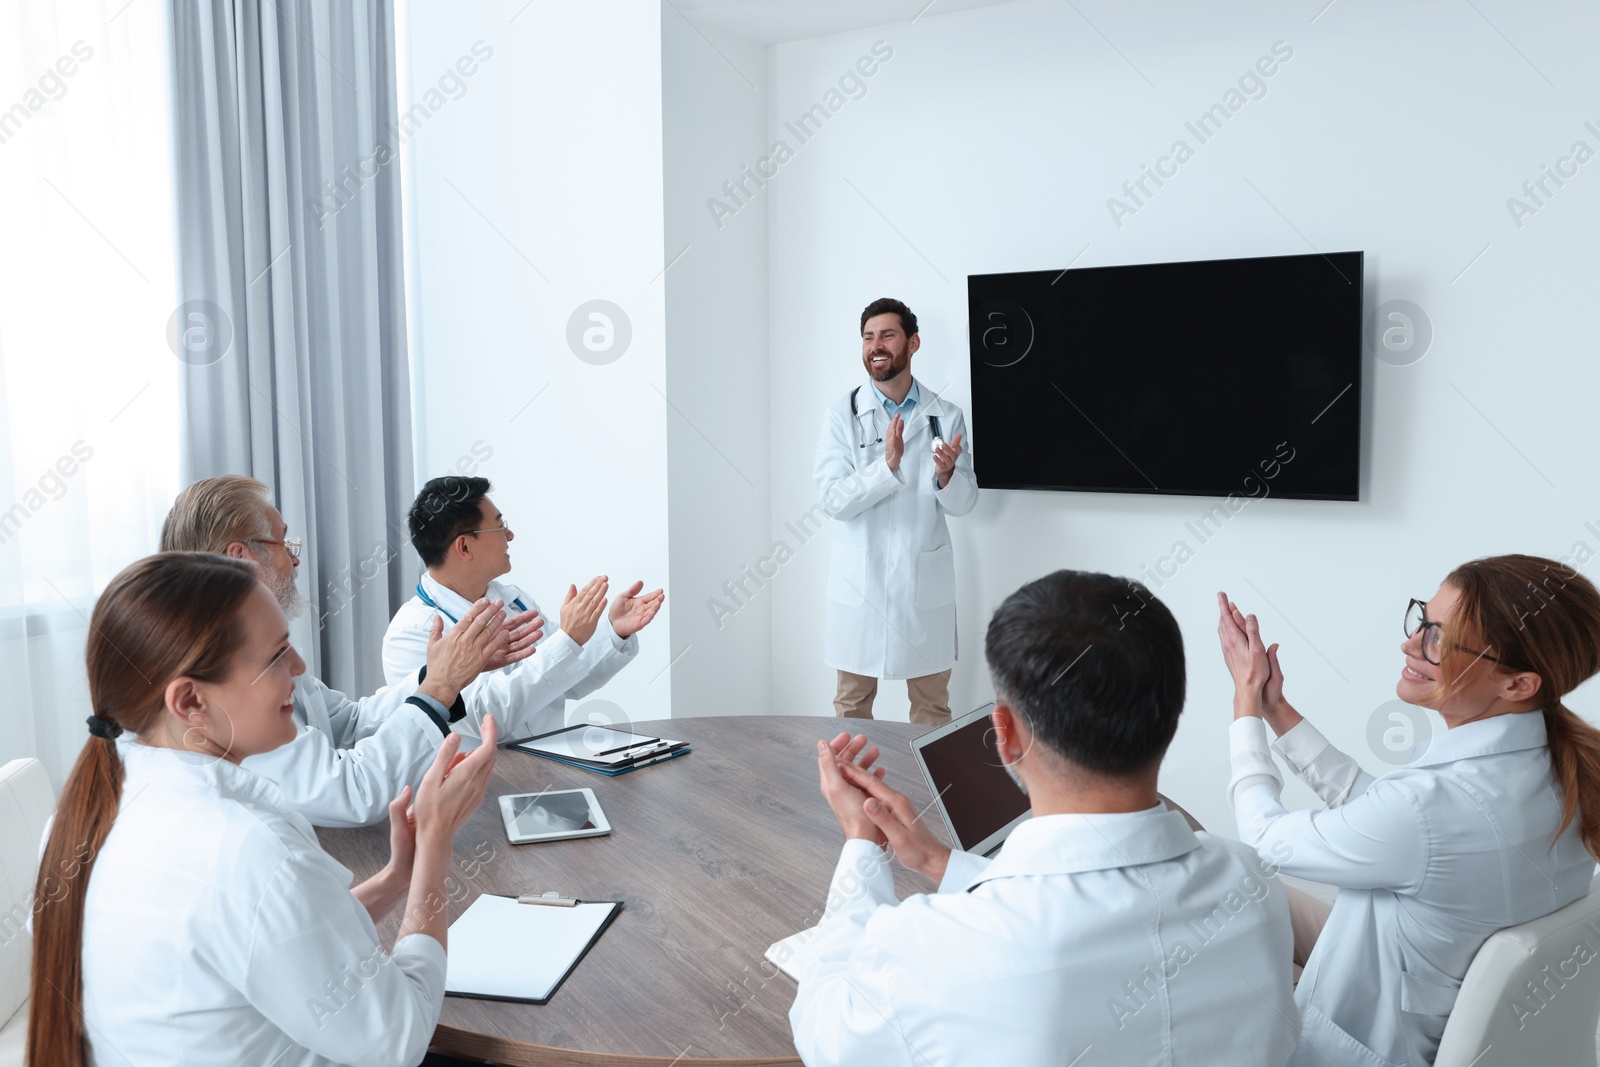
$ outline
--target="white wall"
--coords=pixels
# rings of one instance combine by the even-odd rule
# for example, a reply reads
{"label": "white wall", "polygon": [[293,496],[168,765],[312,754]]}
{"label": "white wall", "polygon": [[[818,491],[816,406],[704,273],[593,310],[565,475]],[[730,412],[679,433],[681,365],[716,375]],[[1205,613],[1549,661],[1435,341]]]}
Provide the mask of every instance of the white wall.
{"label": "white wall", "polygon": [[[1422,306],[1436,331],[1430,352],[1414,366],[1369,365],[1366,372],[1367,466],[1360,503],[1266,501],[1250,505],[1157,591],[1182,623],[1190,659],[1190,700],[1161,784],[1207,824],[1232,831],[1224,796],[1230,688],[1216,648],[1214,592],[1225,588],[1282,644],[1291,698],[1339,744],[1377,771],[1386,768],[1367,738],[1373,715],[1393,697],[1406,598],[1430,595],[1451,565],[1482,554],[1521,551],[1564,557],[1580,541],[1600,552],[1600,505],[1591,304],[1600,274],[1591,246],[1600,218],[1600,161],[1590,162],[1519,228],[1505,202],[1580,139],[1600,151],[1595,69],[1584,51],[1600,15],[1579,3],[1542,4],[1538,16],[1510,5],[1312,4],[1060,4],[1027,0],[774,48],[768,126],[774,138],[880,38],[894,57],[805,145],[768,188],[773,526],[811,506],[810,461],[821,409],[859,377],[857,314],[872,297],[899,295],[920,315],[923,343],[913,371],[967,407],[966,274],[1093,265],[1365,249],[1368,304],[1402,297]],[[955,521],[962,654],[951,688],[958,711],[989,698],[980,642],[989,613],[1017,585],[1060,566],[1133,574],[1158,561],[1211,501],[1196,498],[987,491],[973,515]],[[773,711],[826,715],[833,685],[819,641],[828,551],[821,537],[781,571],[772,590]],[[1119,229],[1105,202],[1186,133],[1185,128],[1280,39],[1294,52],[1249,102]],[[1598,706],[1592,688],[1570,703],[1593,718]],[[1042,397],[1039,419],[1071,417]],[[972,442],[981,468],[985,427],[976,422]],[[1238,311],[1248,322],[1250,293],[1240,293]]]}
{"label": "white wall", "polygon": [[[537,597],[554,627],[564,589],[597,573],[610,575],[613,591],[640,577],[652,588],[667,584],[667,434],[664,345],[660,12],[655,0],[479,7],[411,0],[398,16],[410,79],[401,106],[446,83],[427,119],[406,141],[408,242],[419,480],[469,467],[494,480],[493,496],[515,531],[513,580]],[[668,664],[674,597],[642,636],[641,656],[604,689],[604,698],[634,721],[670,715]],[[567,344],[568,319],[581,304],[596,299],[612,300],[632,322],[631,344],[617,361],[602,366],[581,360]],[[479,60],[469,76],[455,66],[462,57]],[[479,40],[493,53],[486,60],[471,51]]]}
{"label": "white wall", "polygon": [[[673,264],[664,276],[666,310],[668,515],[674,614],[671,681],[673,709],[680,715],[765,713],[771,682],[771,598],[743,574],[767,554],[774,536],[769,527],[770,492],[767,243],[765,197],[751,180],[732,214],[707,208],[708,199],[726,203],[723,188],[766,153],[766,47],[685,20],[674,4],[661,5],[666,255]],[[731,599],[723,585],[744,580],[745,592]]]}
{"label": "white wall", "polygon": [[[820,661],[827,537],[799,538],[786,525],[812,508],[811,458],[822,407],[859,376],[857,314],[874,296],[906,298],[923,320],[917,374],[967,406],[965,277],[968,273],[1349,249],[1367,251],[1367,305],[1404,298],[1424,307],[1436,333],[1428,355],[1410,367],[1371,362],[1361,400],[1370,426],[1361,503],[1256,502],[1157,589],[1184,626],[1191,657],[1190,703],[1162,785],[1210,825],[1232,827],[1223,796],[1229,688],[1214,645],[1213,591],[1227,588],[1283,643],[1292,696],[1342,746],[1382,770],[1368,728],[1387,726],[1405,598],[1430,594],[1451,564],[1490,552],[1600,550],[1594,424],[1586,409],[1597,383],[1585,328],[1597,271],[1584,243],[1595,230],[1600,164],[1584,167],[1518,227],[1505,202],[1581,138],[1600,151],[1592,68],[1580,49],[1600,18],[1570,2],[1515,19],[1509,10],[1339,3],[1329,8],[1066,5],[1031,0],[765,48],[635,0],[481,13],[409,0],[404,39],[416,99],[481,38],[495,52],[407,143],[420,475],[442,473],[480,442],[494,454],[480,466],[518,530],[516,578],[554,610],[558,588],[597,571],[669,585],[667,611],[646,633],[644,657],[600,694],[632,717],[739,712],[830,715],[832,676]],[[973,514],[954,522],[963,654],[952,684],[957,709],[989,698],[980,642],[989,613],[1016,586],[1060,565],[1136,575],[1169,553],[1210,500],[989,491]],[[1294,54],[1196,155],[1118,227],[1106,201],[1153,163],[1278,40]],[[634,340],[618,362],[594,367],[569,352],[564,329],[574,307],[598,296],[627,310]],[[881,39],[894,53],[805,143],[784,125],[818,102]],[[719,226],[704,202],[778,140],[793,154]],[[781,539],[795,554],[766,585],[726,594]],[[904,693],[886,686],[879,714],[904,718]],[[1596,700],[1583,691],[1572,704],[1593,715]],[[713,619],[712,597],[738,610]]]}

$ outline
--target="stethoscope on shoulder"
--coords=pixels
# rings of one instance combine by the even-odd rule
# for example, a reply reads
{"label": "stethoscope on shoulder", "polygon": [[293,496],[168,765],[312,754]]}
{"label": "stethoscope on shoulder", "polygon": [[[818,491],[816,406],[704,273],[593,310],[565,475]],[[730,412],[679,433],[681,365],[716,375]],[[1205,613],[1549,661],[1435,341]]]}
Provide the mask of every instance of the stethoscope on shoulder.
{"label": "stethoscope on shoulder", "polygon": [[[427,606],[439,612],[449,619],[452,624],[458,623],[459,619],[442,607],[427,593],[419,579],[415,591],[420,600]],[[519,613],[528,610],[519,596],[512,601],[512,607]]]}
{"label": "stethoscope on shoulder", "polygon": [[[856,386],[850,394],[850,408],[858,449],[857,458],[859,467],[861,451],[866,449],[871,445],[883,442],[883,437],[879,436],[871,441],[863,441],[858,409],[858,396],[862,386]],[[933,437],[942,439],[942,435],[938,416],[928,415],[928,421]]]}

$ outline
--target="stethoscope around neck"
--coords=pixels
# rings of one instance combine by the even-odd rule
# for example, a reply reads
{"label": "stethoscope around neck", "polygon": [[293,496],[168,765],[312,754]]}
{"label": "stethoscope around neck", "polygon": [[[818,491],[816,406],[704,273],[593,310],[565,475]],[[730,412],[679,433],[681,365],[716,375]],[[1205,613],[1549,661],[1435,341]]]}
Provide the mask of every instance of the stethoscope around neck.
{"label": "stethoscope around neck", "polygon": [[[858,450],[856,454],[857,464],[859,468],[862,452],[872,445],[882,443],[884,439],[881,435],[870,441],[865,441],[862,433],[858,408],[858,396],[862,386],[856,386],[850,394],[850,408]],[[928,419],[933,438],[942,438],[938,416],[929,414]]]}
{"label": "stethoscope around neck", "polygon": [[[427,606],[439,612],[449,619],[452,624],[458,623],[459,619],[438,604],[425,590],[420,580],[416,584],[415,591],[420,600]],[[519,597],[513,599],[512,606],[519,613],[528,610]]]}

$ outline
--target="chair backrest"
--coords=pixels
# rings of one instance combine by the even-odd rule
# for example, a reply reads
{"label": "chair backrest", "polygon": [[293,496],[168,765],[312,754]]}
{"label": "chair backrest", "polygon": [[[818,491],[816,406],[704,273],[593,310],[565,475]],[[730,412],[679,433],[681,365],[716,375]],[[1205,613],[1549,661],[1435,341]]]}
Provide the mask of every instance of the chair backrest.
{"label": "chair backrest", "polygon": [[32,940],[25,925],[32,907],[42,832],[55,807],[55,795],[41,761],[34,759],[16,759],[0,767],[0,1025],[11,1017],[28,996]]}
{"label": "chair backrest", "polygon": [[1466,975],[1436,1056],[1435,1067],[1464,1067],[1491,1062],[1483,1057],[1492,1046],[1493,1062],[1529,1065],[1560,1064],[1564,1067],[1593,1067],[1596,1063],[1596,1034],[1600,1016],[1600,882],[1597,878],[1587,896],[1543,918],[1497,932],[1481,947]]}

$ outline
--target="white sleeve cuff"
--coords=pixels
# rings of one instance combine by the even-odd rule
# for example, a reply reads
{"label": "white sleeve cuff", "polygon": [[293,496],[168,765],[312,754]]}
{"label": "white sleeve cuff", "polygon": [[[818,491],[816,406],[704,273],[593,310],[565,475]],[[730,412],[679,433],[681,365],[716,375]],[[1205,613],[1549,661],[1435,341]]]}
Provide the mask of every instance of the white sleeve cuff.
{"label": "white sleeve cuff", "polygon": [[1286,732],[1272,744],[1272,749],[1281,756],[1298,772],[1306,768],[1329,747],[1329,742],[1309,720],[1303,718],[1300,723]]}
{"label": "white sleeve cuff", "polygon": [[944,875],[936,891],[942,893],[963,892],[971,886],[972,882],[986,871],[991,861],[984,857],[961,850],[951,850]]}
{"label": "white sleeve cuff", "polygon": [[889,857],[883,849],[872,842],[857,838],[845,840],[830,887],[826,917],[847,909],[849,905],[865,902],[870,907],[896,901]]}
{"label": "white sleeve cuff", "polygon": [[1270,783],[1275,794],[1282,788],[1282,780],[1272,760],[1264,721],[1259,716],[1247,716],[1233,720],[1229,729],[1231,776],[1229,787],[1230,804],[1241,788],[1259,782]]}
{"label": "white sleeve cuff", "polygon": [[575,654],[581,651],[581,646],[568,634],[563,630],[559,629],[538,643],[536,655],[543,655],[549,652],[552,656],[564,653]]}
{"label": "white sleeve cuff", "polygon": [[396,943],[391,953],[391,958],[396,959],[403,956],[414,957],[431,964],[437,969],[441,990],[446,971],[447,961],[446,949],[431,935],[416,933],[407,936]]}
{"label": "white sleeve cuff", "polygon": [[862,471],[867,477],[867,487],[869,491],[887,483],[904,484],[904,476],[897,470],[890,470],[886,458],[880,457]]}
{"label": "white sleeve cuff", "polygon": [[605,633],[609,636],[609,646],[611,650],[619,652],[625,650],[628,646],[628,641],[634,638],[624,639],[618,635],[609,616],[609,608],[602,614],[601,623]]}
{"label": "white sleeve cuff", "polygon": [[447,979],[447,954],[443,946],[432,936],[420,933],[407,936],[396,943],[390,955],[391,961],[419,985],[435,1019],[443,1001]]}

